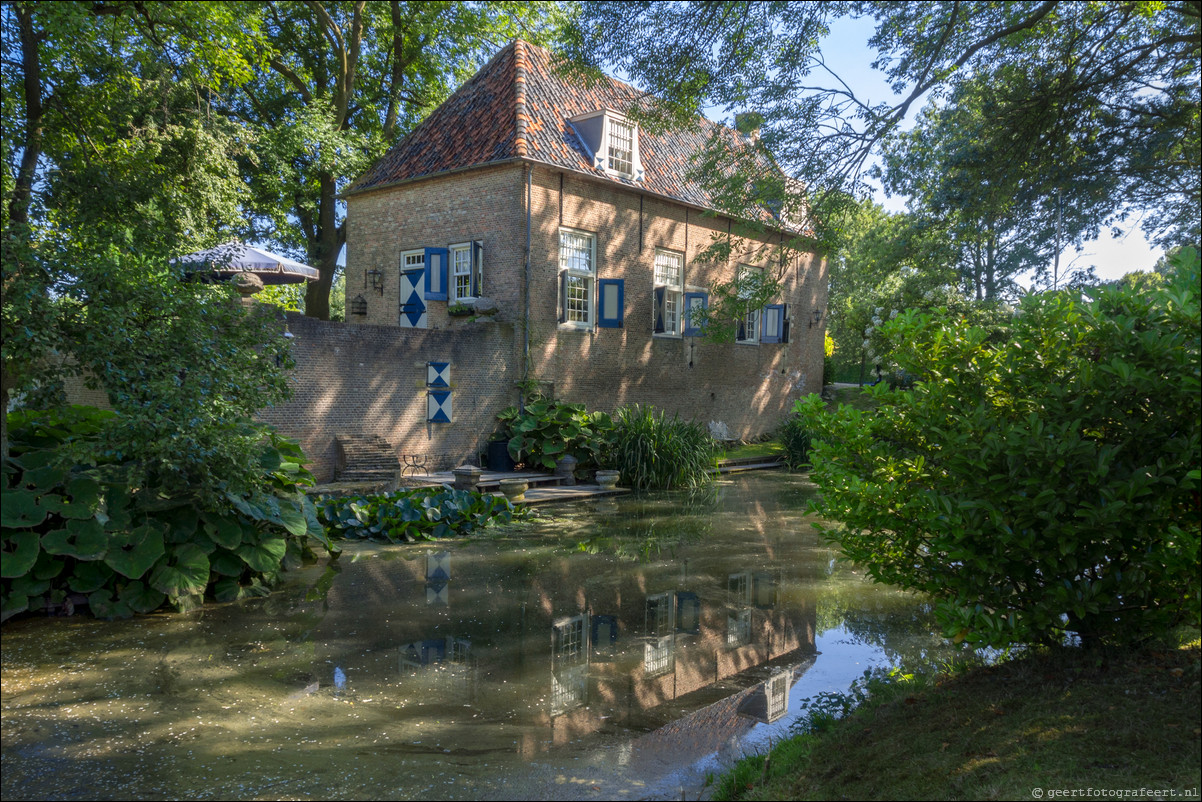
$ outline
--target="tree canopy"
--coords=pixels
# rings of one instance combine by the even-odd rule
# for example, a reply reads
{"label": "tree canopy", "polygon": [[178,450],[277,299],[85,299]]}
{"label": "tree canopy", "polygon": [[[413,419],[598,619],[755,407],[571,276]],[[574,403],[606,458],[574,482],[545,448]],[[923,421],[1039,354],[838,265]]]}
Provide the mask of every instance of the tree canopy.
{"label": "tree canopy", "polygon": [[[1164,243],[1197,240],[1199,197],[1199,2],[1156,3],[982,2],[930,2],[758,3],[710,1],[686,3],[604,2],[586,4],[570,48],[577,59],[595,67],[617,65],[650,93],[642,113],[669,123],[685,124],[705,107],[759,115],[762,141],[783,169],[801,183],[820,224],[863,187],[869,156],[898,132],[912,107],[927,96],[946,106],[971,98],[966,85],[987,78],[1015,90],[981,146],[1000,162],[1011,151],[1010,171],[1027,180],[1051,173],[1057,183],[1090,180],[1102,162],[1111,183],[1104,220],[1111,221],[1134,209],[1148,209],[1144,228]],[[870,105],[828,68],[820,47],[832,19],[844,15],[874,18],[878,27],[869,43],[898,100]],[[730,195],[730,212],[759,203],[762,187],[747,181],[741,197]],[[717,162],[732,168],[731,157],[716,147],[703,173],[724,178],[730,171],[712,169]]]}

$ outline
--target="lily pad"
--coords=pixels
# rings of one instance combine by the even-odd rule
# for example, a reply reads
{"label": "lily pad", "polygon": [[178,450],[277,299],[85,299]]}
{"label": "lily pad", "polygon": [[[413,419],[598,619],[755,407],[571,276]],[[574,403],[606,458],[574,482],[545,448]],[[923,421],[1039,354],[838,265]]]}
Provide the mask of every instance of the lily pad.
{"label": "lily pad", "polygon": [[0,525],[11,528],[27,528],[37,526],[45,519],[48,510],[40,504],[38,494],[32,491],[12,489],[5,489],[0,496]]}
{"label": "lily pad", "polygon": [[129,618],[134,614],[128,603],[114,597],[114,591],[110,588],[102,588],[88,595],[88,602],[92,613],[98,618],[110,619]]}
{"label": "lily pad", "polygon": [[165,594],[147,586],[142,581],[135,581],[125,584],[119,594],[119,601],[126,605],[135,613],[147,613],[152,612],[162,605],[166,599]]}
{"label": "lily pad", "polygon": [[236,549],[236,553],[254,570],[262,573],[266,573],[278,570],[286,551],[286,541],[282,538],[274,538],[264,537],[258,544],[243,544]]}
{"label": "lily pad", "polygon": [[40,537],[36,532],[22,531],[8,531],[3,534],[2,545],[0,545],[0,577],[7,578],[13,578],[20,577],[28,573],[33,567],[41,550],[40,543]]}
{"label": "lily pad", "polygon": [[80,593],[90,593],[102,587],[115,576],[114,571],[102,561],[78,563],[74,568],[73,574],[68,581],[68,586],[72,591]]}
{"label": "lily pad", "polygon": [[165,552],[163,533],[161,525],[151,520],[131,530],[109,534],[109,548],[104,560],[114,570],[131,579],[139,579],[145,575]]}
{"label": "lily pad", "polygon": [[228,549],[234,549],[243,541],[243,528],[240,522],[231,515],[204,515],[204,529],[210,540],[218,546]]}
{"label": "lily pad", "polygon": [[152,572],[149,580],[150,586],[172,598],[191,595],[203,594],[208,583],[210,568],[208,557],[203,551],[193,544],[183,544],[173,548],[160,559]]}
{"label": "lily pad", "polygon": [[42,537],[42,548],[52,554],[71,556],[82,561],[93,561],[102,559],[108,549],[109,539],[101,523],[94,519],[67,519],[66,527],[48,533]]}

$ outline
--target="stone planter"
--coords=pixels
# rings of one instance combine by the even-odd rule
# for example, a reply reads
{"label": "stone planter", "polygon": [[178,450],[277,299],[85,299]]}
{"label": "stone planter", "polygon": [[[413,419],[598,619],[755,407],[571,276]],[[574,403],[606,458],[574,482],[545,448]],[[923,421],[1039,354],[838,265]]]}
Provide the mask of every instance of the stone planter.
{"label": "stone planter", "polygon": [[511,503],[515,503],[524,501],[524,493],[528,490],[529,486],[528,482],[523,479],[514,478],[512,479],[500,479],[499,484],[500,490]]}
{"label": "stone planter", "polygon": [[597,470],[595,476],[597,485],[603,490],[610,490],[615,488],[620,476],[620,472],[615,470]]}
{"label": "stone planter", "polygon": [[563,486],[573,486],[576,484],[574,475],[574,471],[578,463],[577,459],[569,455],[560,459],[556,464],[555,475],[560,478],[560,484]]}
{"label": "stone planter", "polygon": [[454,477],[453,488],[461,490],[475,490],[480,480],[483,471],[478,467],[473,465],[463,465],[458,468],[453,469],[452,473]]}

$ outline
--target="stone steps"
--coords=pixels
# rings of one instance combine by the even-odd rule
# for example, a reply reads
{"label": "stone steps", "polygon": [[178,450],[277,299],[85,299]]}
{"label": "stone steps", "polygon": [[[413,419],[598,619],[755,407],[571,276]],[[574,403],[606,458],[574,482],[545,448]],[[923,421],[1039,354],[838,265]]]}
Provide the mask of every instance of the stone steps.
{"label": "stone steps", "polygon": [[401,467],[393,446],[377,435],[363,436],[347,434],[337,434],[336,439],[340,454],[340,468],[336,474],[336,482],[375,482],[380,483],[395,482]]}

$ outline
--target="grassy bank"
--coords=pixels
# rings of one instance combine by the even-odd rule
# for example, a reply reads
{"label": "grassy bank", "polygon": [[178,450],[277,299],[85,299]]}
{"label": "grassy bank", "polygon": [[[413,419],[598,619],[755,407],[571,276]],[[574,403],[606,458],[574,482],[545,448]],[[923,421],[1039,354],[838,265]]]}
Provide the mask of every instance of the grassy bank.
{"label": "grassy bank", "polygon": [[1196,798],[1202,776],[1200,665],[1199,642],[1187,646],[1100,655],[1073,650],[1047,652],[933,678],[915,678],[885,685],[855,713],[810,735],[799,736],[773,747],[765,774],[763,756],[749,757],[717,782],[714,799],[778,800],[783,799],[1051,799],[1053,789],[1078,789],[1077,797],[1107,789],[1133,789],[1128,798]]}

